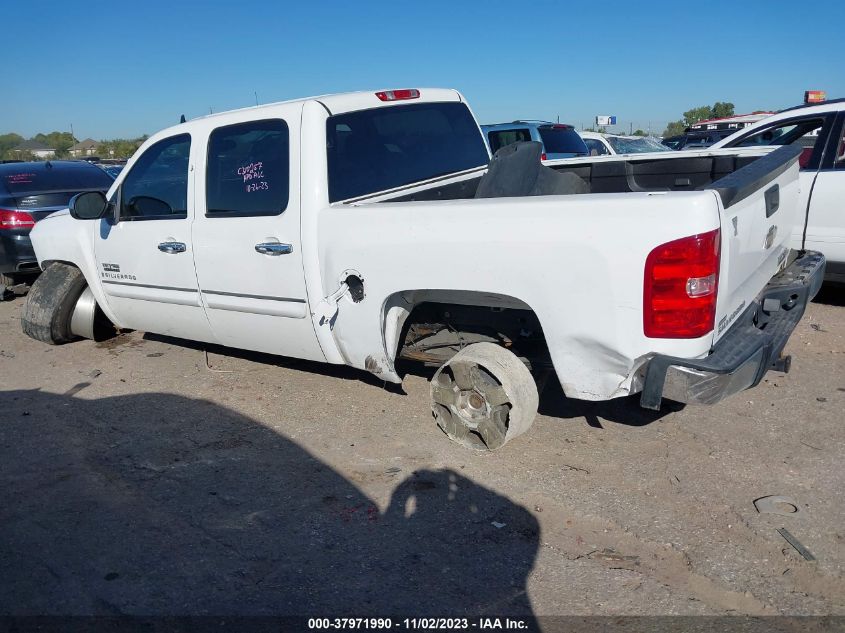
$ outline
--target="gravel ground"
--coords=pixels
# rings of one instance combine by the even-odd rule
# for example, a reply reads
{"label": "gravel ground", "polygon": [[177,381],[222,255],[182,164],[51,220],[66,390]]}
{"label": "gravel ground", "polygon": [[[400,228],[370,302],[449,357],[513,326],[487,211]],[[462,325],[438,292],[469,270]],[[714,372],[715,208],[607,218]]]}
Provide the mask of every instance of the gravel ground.
{"label": "gravel ground", "polygon": [[[86,341],[50,348],[20,334],[21,298],[0,305],[0,614],[219,614],[384,615],[392,613],[528,615],[845,614],[845,468],[845,290],[825,288],[799,325],[786,350],[794,356],[790,375],[771,372],[760,386],[713,407],[668,407],[659,414],[638,409],[636,397],[599,404],[565,400],[556,384],[546,388],[533,429],[495,454],[475,454],[451,443],[437,430],[429,411],[426,377],[408,375],[401,392],[353,370],[215,348],[191,343],[133,332],[103,343]],[[757,513],[752,500],[767,495],[788,495],[800,509],[790,517]],[[786,527],[818,560],[805,561],[775,529]]]}

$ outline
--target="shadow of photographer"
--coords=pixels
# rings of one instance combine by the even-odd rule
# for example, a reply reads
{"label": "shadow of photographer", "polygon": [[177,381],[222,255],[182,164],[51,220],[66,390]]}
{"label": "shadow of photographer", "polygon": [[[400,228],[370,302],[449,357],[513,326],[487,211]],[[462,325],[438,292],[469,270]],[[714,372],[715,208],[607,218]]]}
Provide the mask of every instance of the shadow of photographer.
{"label": "shadow of photographer", "polygon": [[451,470],[418,470],[398,484],[384,513],[350,481],[295,443],[259,423],[209,402],[163,393],[131,395],[89,400],[35,391],[0,392],[5,422],[0,428],[0,544],[0,610],[1,614],[170,615],[439,616],[532,615],[525,584],[537,553],[540,529],[534,517],[524,508]]}

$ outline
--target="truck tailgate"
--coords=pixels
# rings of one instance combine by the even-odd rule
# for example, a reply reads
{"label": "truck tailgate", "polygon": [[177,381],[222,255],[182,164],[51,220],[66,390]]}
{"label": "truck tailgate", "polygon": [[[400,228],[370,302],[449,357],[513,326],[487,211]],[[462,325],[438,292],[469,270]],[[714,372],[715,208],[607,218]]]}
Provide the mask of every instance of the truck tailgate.
{"label": "truck tailgate", "polygon": [[721,257],[714,334],[714,343],[724,335],[734,321],[764,288],[772,277],[788,263],[788,241],[799,212],[799,164],[800,147],[784,146],[715,182],[708,188],[715,191],[719,200],[721,220]]}

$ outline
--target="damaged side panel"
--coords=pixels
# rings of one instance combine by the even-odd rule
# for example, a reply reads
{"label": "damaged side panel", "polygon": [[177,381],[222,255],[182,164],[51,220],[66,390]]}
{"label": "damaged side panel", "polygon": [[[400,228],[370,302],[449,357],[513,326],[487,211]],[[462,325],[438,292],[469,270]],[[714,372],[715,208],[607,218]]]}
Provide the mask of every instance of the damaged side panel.
{"label": "damaged side panel", "polygon": [[[364,297],[356,304],[347,292],[339,298],[331,329],[318,326],[330,336],[343,362],[398,384],[401,380],[393,363],[412,326],[411,359],[434,364],[449,347],[453,351],[465,343],[440,325],[453,323],[456,318],[418,318],[414,313],[425,301],[490,309],[489,324],[499,324],[499,311],[530,312],[539,327],[474,329],[475,340],[511,344],[515,350],[535,342],[533,330],[539,330],[547,350],[547,366],[554,369],[568,396],[599,401],[625,395],[639,388],[638,373],[648,354],[669,352],[694,359],[708,353],[713,337],[665,341],[645,338],[642,325],[643,262],[654,245],[718,226],[718,207],[709,192],[684,193],[685,212],[679,215],[675,199],[645,194],[597,194],[567,197],[565,207],[558,196],[521,199],[454,200],[447,205],[434,202],[375,203],[324,208],[318,216],[318,256],[323,284],[321,297],[329,297],[339,286],[341,273],[353,266],[362,276]],[[649,240],[630,240],[631,234],[641,231],[645,221],[650,228]],[[601,231],[596,230],[594,207],[602,206]]]}

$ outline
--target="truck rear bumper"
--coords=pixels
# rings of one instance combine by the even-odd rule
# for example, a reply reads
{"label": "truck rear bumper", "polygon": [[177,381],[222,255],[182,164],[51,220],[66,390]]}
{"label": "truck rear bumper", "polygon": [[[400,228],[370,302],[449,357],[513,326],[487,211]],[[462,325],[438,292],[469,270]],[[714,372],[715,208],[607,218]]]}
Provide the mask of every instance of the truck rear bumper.
{"label": "truck rear bumper", "polygon": [[643,408],[658,410],[664,397],[678,402],[702,404],[712,404],[740,391],[757,385],[769,369],[789,371],[789,357],[780,358],[789,337],[804,313],[807,303],[815,297],[824,279],[825,259],[821,253],[806,251],[770,281],[764,290],[742,314],[715,346],[710,355],[701,359],[686,359],[661,355],[654,356],[648,363],[640,403]]}

